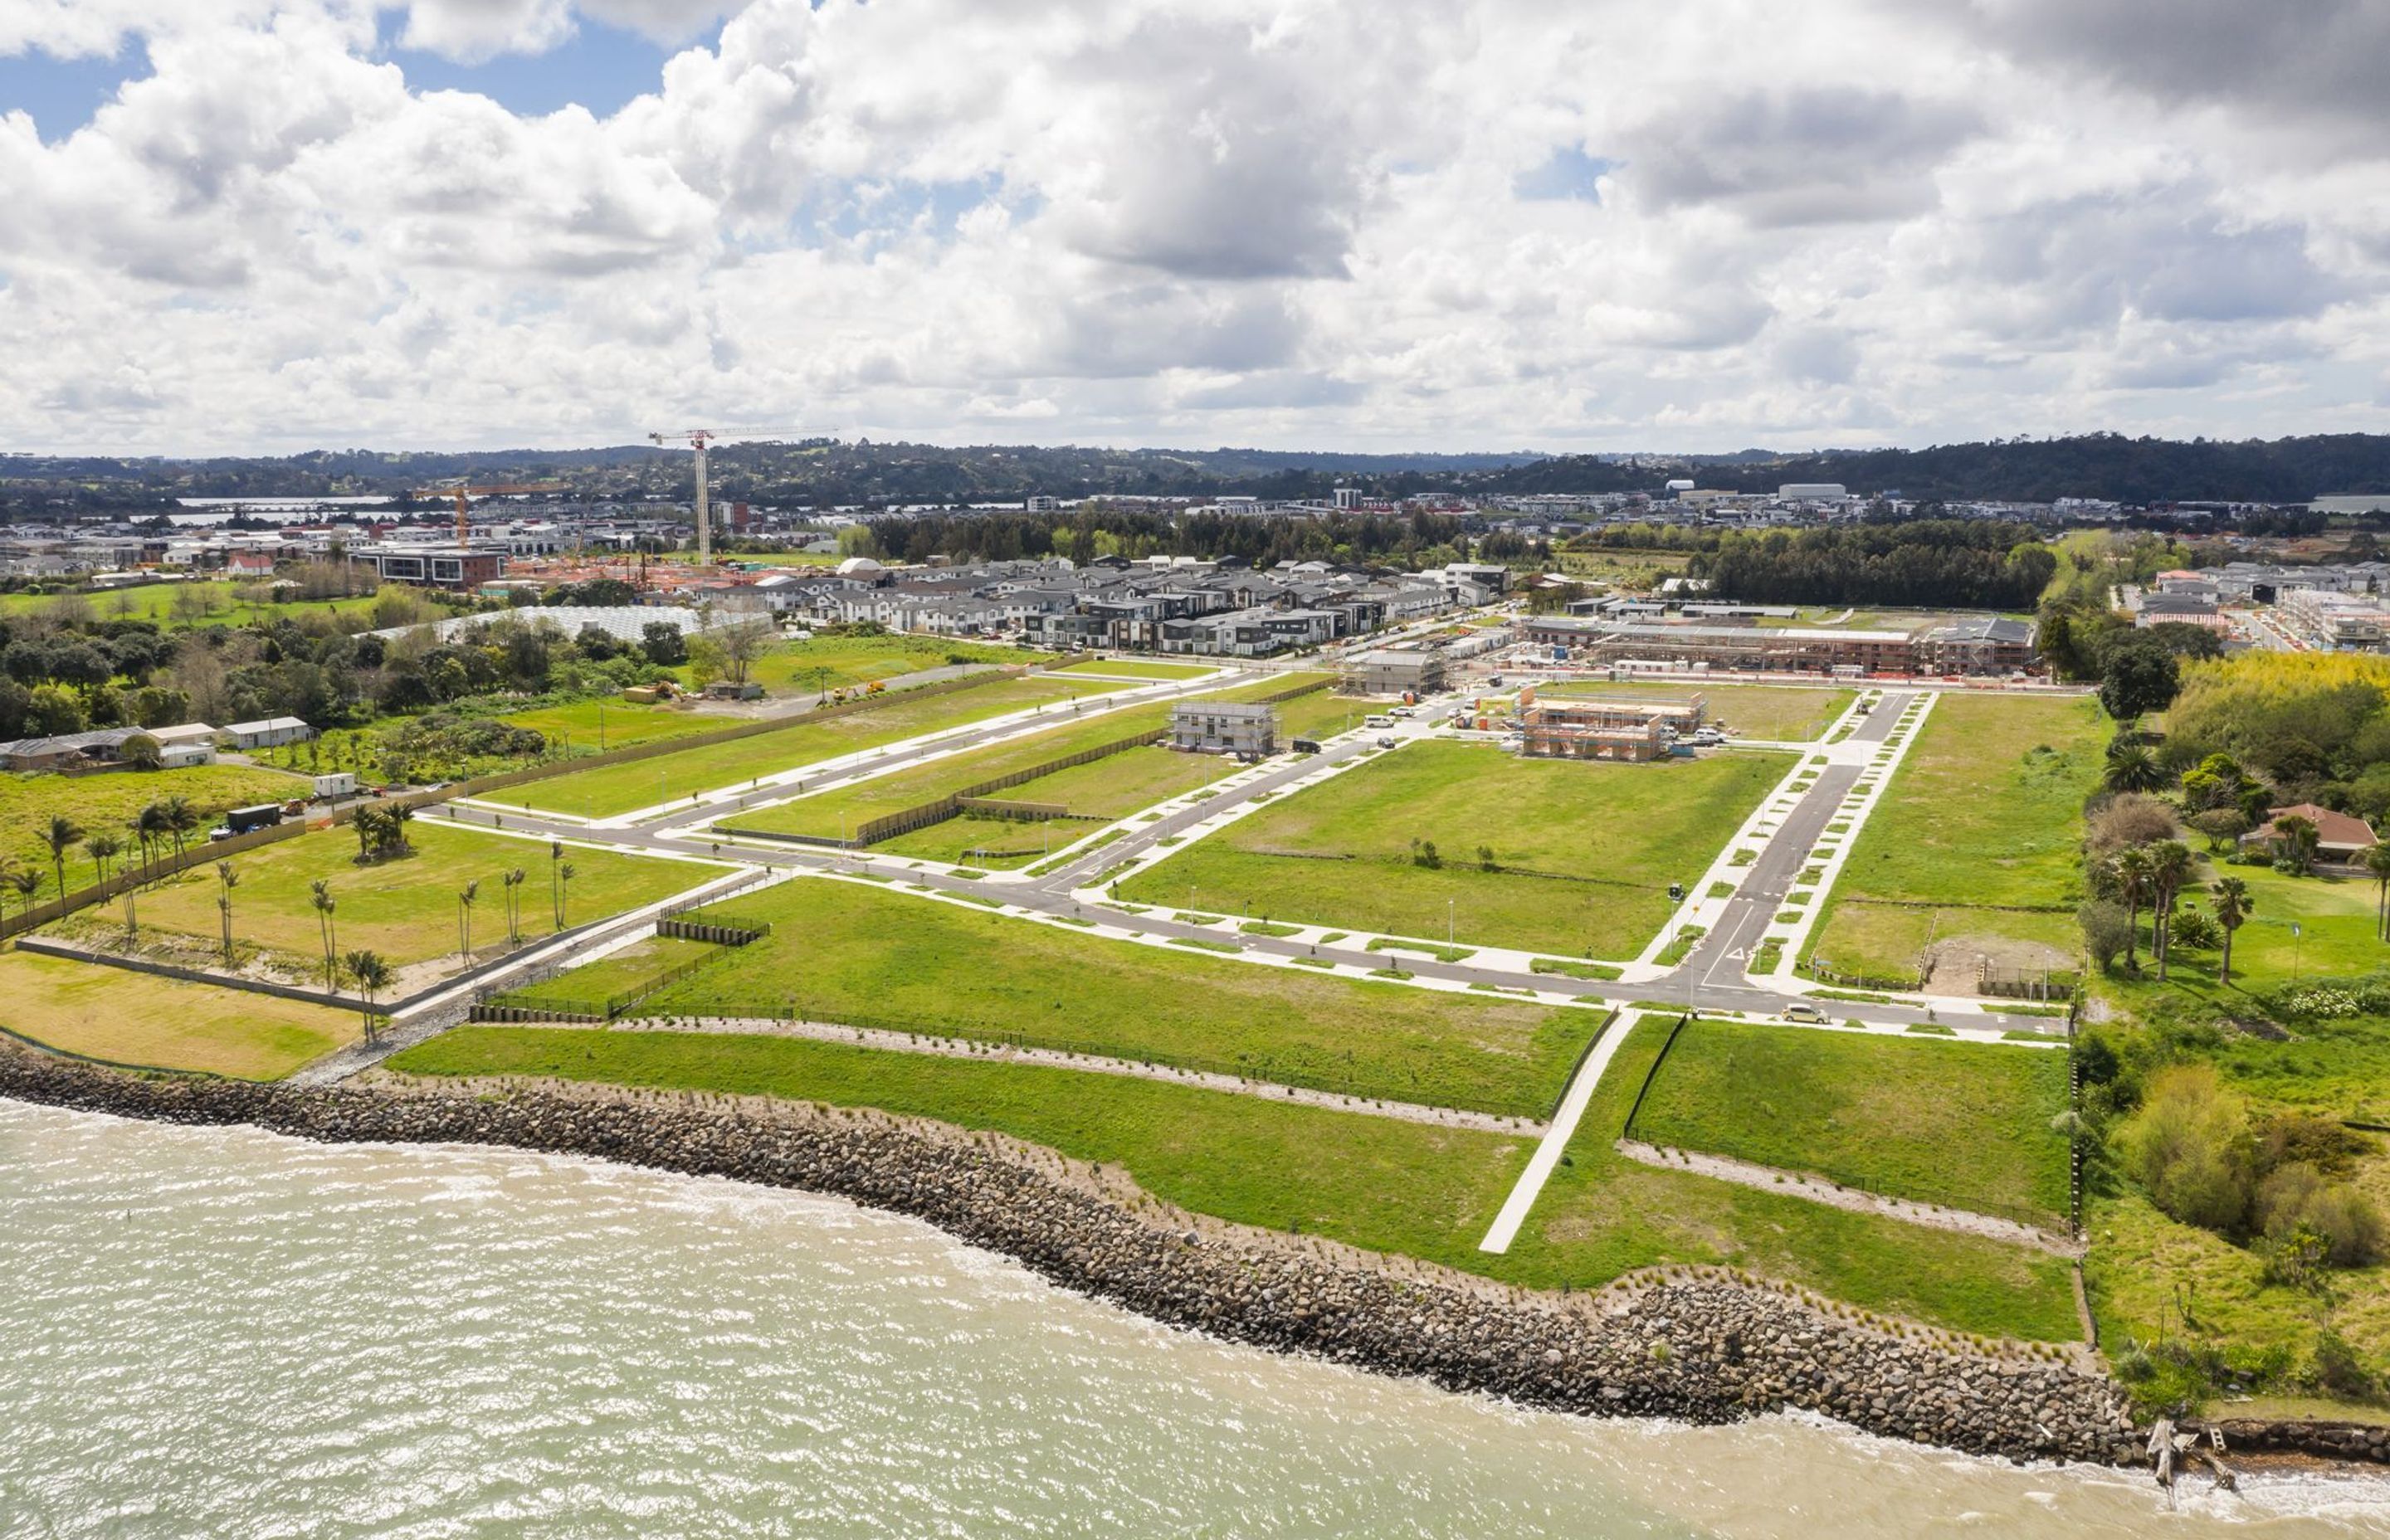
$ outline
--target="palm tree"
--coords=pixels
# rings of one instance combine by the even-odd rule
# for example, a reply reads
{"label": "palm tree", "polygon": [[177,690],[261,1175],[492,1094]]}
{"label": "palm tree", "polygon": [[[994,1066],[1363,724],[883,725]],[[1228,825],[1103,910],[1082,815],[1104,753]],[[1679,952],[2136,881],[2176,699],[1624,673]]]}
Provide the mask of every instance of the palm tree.
{"label": "palm tree", "polygon": [[2138,916],[2140,905],[2151,896],[2154,866],[2149,852],[2145,847],[2134,846],[2117,853],[2112,864],[2119,893],[2127,905],[2127,971],[2137,971]]}
{"label": "palm tree", "polygon": [[177,856],[183,853],[186,838],[199,828],[201,820],[197,810],[184,795],[174,794],[166,799],[161,808],[161,822],[165,832],[170,835]]}
{"label": "palm tree", "polygon": [[2248,892],[2245,881],[2236,876],[2226,876],[2212,883],[2214,915],[2223,933],[2219,982],[2229,985],[2233,935],[2255,907],[2255,898]]}
{"label": "palm tree", "polygon": [[220,913],[224,954],[228,968],[234,960],[234,946],[232,928],[232,890],[238,886],[238,876],[231,861],[218,861],[215,866],[221,888],[216,901]]}
{"label": "palm tree", "polygon": [[325,953],[327,986],[328,993],[337,988],[335,913],[337,903],[330,890],[328,879],[317,879],[311,881],[310,903],[319,918],[319,930]]}
{"label": "palm tree", "polygon": [[562,904],[558,875],[563,858],[563,848],[559,841],[551,841],[550,848],[551,865],[551,907],[556,918],[557,929],[561,929]]}
{"label": "palm tree", "polygon": [[2275,820],[2274,825],[2276,848],[2281,856],[2294,863],[2297,873],[2303,875],[2311,870],[2319,839],[2319,828],[2313,821],[2297,815],[2287,815]]}
{"label": "palm tree", "polygon": [[470,934],[471,914],[478,896],[479,880],[475,879],[468,882],[458,892],[460,932],[460,956],[469,964],[471,958]]}
{"label": "palm tree", "polygon": [[20,913],[32,907],[43,880],[41,874],[35,868],[20,868],[9,872],[6,879],[7,885],[15,889],[20,899]]}
{"label": "palm tree", "polygon": [[566,862],[561,864],[558,869],[559,883],[557,892],[556,927],[559,931],[565,928],[566,911],[566,896],[569,892],[569,886],[577,875],[573,863]]}
{"label": "palm tree", "polygon": [[503,896],[510,945],[520,943],[520,887],[526,881],[527,874],[524,869],[518,867],[508,871],[502,879],[504,890]]}
{"label": "palm tree", "polygon": [[2109,790],[2119,792],[2149,792],[2157,790],[2166,783],[2167,776],[2147,745],[2120,741],[2108,749],[2103,782]]}
{"label": "palm tree", "polygon": [[2369,846],[2362,853],[2362,860],[2367,871],[2377,880],[2377,939],[2390,939],[2390,846],[2378,842]]}
{"label": "palm tree", "polygon": [[152,802],[142,809],[133,822],[133,827],[145,853],[145,866],[154,866],[155,847],[168,841],[172,834],[171,816],[163,802]]}
{"label": "palm tree", "polygon": [[83,843],[84,852],[94,864],[96,884],[104,885],[107,879],[107,865],[122,851],[122,842],[114,835],[104,830],[87,835]]}
{"label": "palm tree", "polygon": [[2178,841],[2165,841],[2151,847],[2152,905],[2153,922],[2153,949],[2157,962],[2157,977],[2160,982],[2165,981],[2168,961],[2171,915],[2179,892],[2193,871],[2193,857],[2188,846]]}
{"label": "palm tree", "polygon": [[375,1006],[379,993],[392,982],[392,972],[387,962],[371,950],[354,950],[345,955],[343,961],[348,973],[357,985],[362,999],[366,1036],[370,1043],[376,1033]]}
{"label": "palm tree", "polygon": [[54,815],[43,837],[52,855],[58,893],[63,897],[66,892],[63,866],[66,852],[84,837],[84,830],[71,818],[62,815]]}

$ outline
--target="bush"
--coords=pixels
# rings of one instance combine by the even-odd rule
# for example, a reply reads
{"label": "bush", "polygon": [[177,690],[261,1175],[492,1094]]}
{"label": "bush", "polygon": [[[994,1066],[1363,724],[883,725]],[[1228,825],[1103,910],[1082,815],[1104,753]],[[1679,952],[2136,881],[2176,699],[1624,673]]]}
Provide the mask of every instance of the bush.
{"label": "bush", "polygon": [[2295,1161],[2272,1172],[2256,1189],[2255,1211],[2258,1223],[2269,1241],[2288,1246],[2303,1236],[2311,1236],[2318,1244],[2318,1261],[2337,1267],[2364,1266],[2378,1259],[2384,1248],[2384,1224],[2379,1213],[2363,1194],[2345,1182],[2331,1182],[2314,1164]]}
{"label": "bush", "polygon": [[2175,913],[2168,922],[2167,932],[2169,949],[2178,946],[2204,951],[2214,950],[2221,945],[2222,928],[2211,914],[2196,909],[2181,908]]}
{"label": "bush", "polygon": [[2364,1365],[2350,1343],[2335,1332],[2327,1328],[2318,1334],[2309,1376],[2316,1389],[2348,1402],[2368,1403],[2382,1399],[2384,1388],[2381,1378]]}
{"label": "bush", "polygon": [[2104,973],[2125,950],[2131,932],[2127,915],[2121,905],[2106,900],[2097,900],[2081,905],[2077,917],[2087,949],[2096,969]]}
{"label": "bush", "polygon": [[2116,1136],[2125,1168],[2162,1212],[2182,1222],[2233,1236],[2242,1232],[2249,1209],[2254,1180],[2254,1150],[2245,1105],[2238,1096],[2225,1089],[2213,1067],[2192,1063],[2165,1070],[2150,1081],[2140,1109]]}

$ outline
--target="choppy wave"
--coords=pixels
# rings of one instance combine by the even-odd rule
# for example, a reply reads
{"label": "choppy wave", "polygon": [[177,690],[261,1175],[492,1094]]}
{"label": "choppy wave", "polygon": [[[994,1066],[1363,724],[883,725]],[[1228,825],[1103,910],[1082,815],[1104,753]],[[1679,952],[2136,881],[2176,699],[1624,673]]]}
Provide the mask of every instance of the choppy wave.
{"label": "choppy wave", "polygon": [[0,1533],[12,1535],[507,1536],[1656,1536],[2169,1535],[2253,1525],[2268,1535],[2390,1534],[2390,1482],[2258,1482],[2246,1498],[2189,1493],[2176,1516],[2141,1476],[2080,1469],[2026,1469],[1916,1451],[1798,1418],[1719,1429],[1568,1419],[1207,1341],[1054,1290],[1016,1266],[912,1222],[814,1197],[498,1150],[315,1146],[251,1131],[164,1127],[0,1102]]}

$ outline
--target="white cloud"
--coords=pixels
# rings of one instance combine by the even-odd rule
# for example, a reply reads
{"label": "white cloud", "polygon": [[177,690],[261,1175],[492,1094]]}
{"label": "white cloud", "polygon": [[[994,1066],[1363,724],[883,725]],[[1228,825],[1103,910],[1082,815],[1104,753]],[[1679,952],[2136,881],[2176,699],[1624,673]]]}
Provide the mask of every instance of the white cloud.
{"label": "white cloud", "polygon": [[[138,38],[152,63],[83,130],[45,145],[23,116],[0,117],[0,415],[9,446],[182,449],[620,440],[658,420],[917,435],[1219,443],[1740,447],[1750,443],[1881,442],[2090,428],[2242,434],[2375,426],[2390,348],[2390,178],[2379,148],[2379,96],[2352,75],[2384,0],[2294,0],[2342,58],[2307,58],[2290,23],[2204,3],[2176,28],[2033,0],[1772,6],[1346,0],[19,0],[0,7],[0,50],[106,55]],[[678,49],[646,94],[611,117],[508,110],[508,74],[588,21],[636,30]],[[375,52],[387,27],[408,45],[482,65],[490,94],[421,90]],[[718,45],[681,46],[725,16]]]}

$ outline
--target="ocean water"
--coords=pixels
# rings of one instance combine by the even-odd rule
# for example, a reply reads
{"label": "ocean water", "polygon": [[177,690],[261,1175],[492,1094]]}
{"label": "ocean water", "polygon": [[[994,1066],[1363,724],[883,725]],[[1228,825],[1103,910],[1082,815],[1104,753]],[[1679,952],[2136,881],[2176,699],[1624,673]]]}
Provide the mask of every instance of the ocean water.
{"label": "ocean water", "polygon": [[1771,1418],[1723,1430],[1574,1419],[1212,1341],[1074,1297],[919,1224],[816,1197],[482,1149],[317,1146],[248,1130],[172,1128],[0,1102],[0,1535],[21,1536],[1780,1536],[2390,1535],[2390,1481],[2258,1479],[2242,1497],[2187,1490],[2176,1512],[2144,1475],[2073,1468],[2024,1469],[1897,1446],[1808,1419]]}

